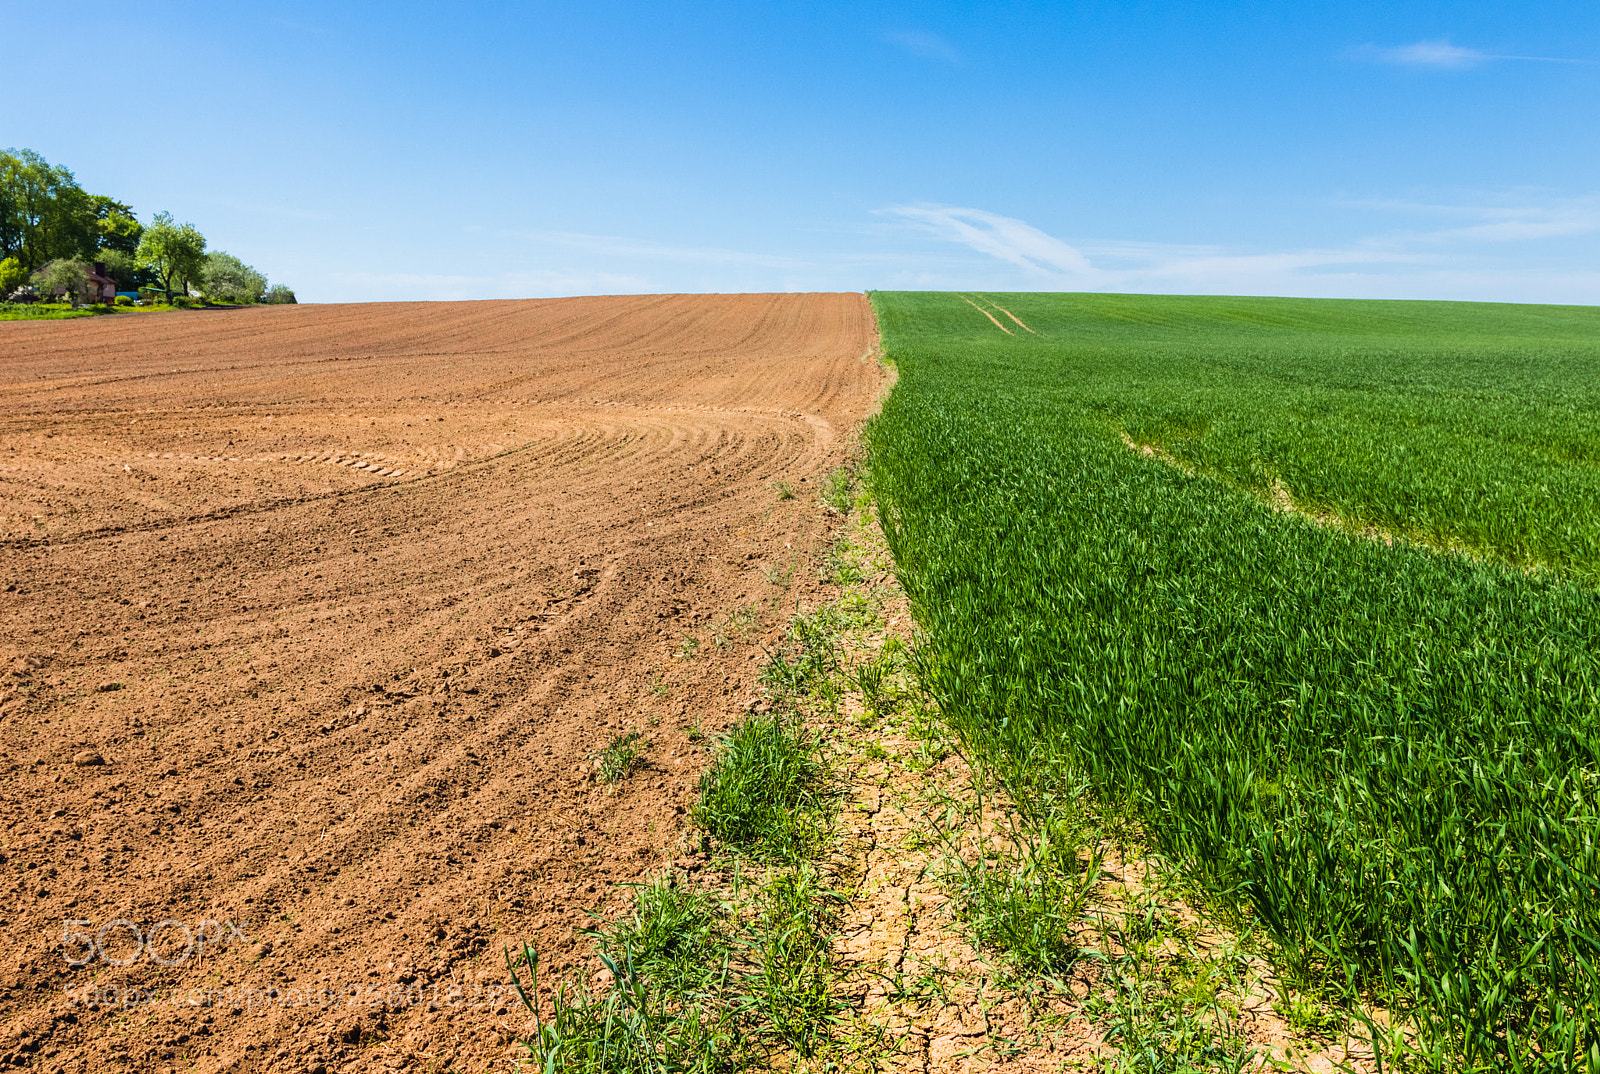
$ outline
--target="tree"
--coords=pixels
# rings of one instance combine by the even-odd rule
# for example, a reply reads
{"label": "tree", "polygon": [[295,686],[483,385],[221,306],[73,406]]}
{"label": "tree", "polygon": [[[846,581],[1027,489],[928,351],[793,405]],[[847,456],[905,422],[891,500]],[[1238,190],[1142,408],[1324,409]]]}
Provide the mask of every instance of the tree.
{"label": "tree", "polygon": [[297,300],[293,290],[283,284],[274,284],[265,294],[260,301],[271,304],[297,304]]}
{"label": "tree", "polygon": [[75,258],[95,252],[100,244],[94,198],[83,191],[68,168],[49,165],[42,156],[30,150],[0,152],[0,256],[16,256],[28,268],[35,268],[57,258]]}
{"label": "tree", "polygon": [[226,253],[208,262],[204,237],[190,223],[176,224],[170,213],[158,213],[147,230],[136,217],[131,206],[108,196],[87,194],[67,167],[50,164],[34,150],[0,150],[0,262],[8,259],[27,272],[56,261],[104,261],[107,273],[123,290],[153,284],[170,299],[189,295],[191,283],[200,285],[206,294],[230,301],[258,301],[266,287],[264,276]]}
{"label": "tree", "polygon": [[151,270],[170,301],[175,294],[187,295],[190,281],[203,278],[205,239],[190,223],[175,224],[170,213],[157,213],[151,223],[143,232],[136,257],[136,265]]}
{"label": "tree", "polygon": [[139,269],[134,256],[117,248],[105,248],[100,251],[96,258],[105,264],[105,274],[115,282],[119,291],[133,291],[148,283],[149,273]]}
{"label": "tree", "polygon": [[15,257],[30,270],[58,258],[90,258],[101,249],[119,249],[131,254],[136,250],[142,229],[130,206],[107,196],[87,194],[78,184],[70,169],[51,165],[33,150],[0,150],[0,258]]}
{"label": "tree", "polygon": [[144,229],[135,216],[131,206],[97,194],[91,198],[96,216],[99,250],[118,250],[131,256],[135,254]]}
{"label": "tree", "polygon": [[201,282],[202,293],[209,299],[217,299],[225,302],[252,303],[259,301],[266,288],[267,281],[264,276],[235,257],[222,251],[215,251],[205,256]]}
{"label": "tree", "polygon": [[0,260],[0,300],[4,299],[14,291],[28,282],[29,272],[21,263],[19,259],[13,256]]}
{"label": "tree", "polygon": [[33,283],[38,293],[48,299],[60,291],[75,309],[89,293],[90,285],[88,267],[81,261],[58,257],[33,275]]}
{"label": "tree", "polygon": [[2,151],[0,155],[0,258],[13,259],[21,263],[20,254],[23,246],[24,218],[21,200],[21,162],[14,151]]}

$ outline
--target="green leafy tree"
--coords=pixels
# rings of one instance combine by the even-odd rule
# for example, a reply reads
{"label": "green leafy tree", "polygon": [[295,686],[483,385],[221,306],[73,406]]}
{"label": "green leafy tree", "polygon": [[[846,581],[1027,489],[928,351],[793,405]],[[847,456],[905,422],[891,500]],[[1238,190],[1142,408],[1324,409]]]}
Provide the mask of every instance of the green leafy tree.
{"label": "green leafy tree", "polygon": [[149,273],[139,268],[135,256],[116,248],[104,248],[96,255],[98,260],[105,264],[105,274],[115,282],[119,291],[133,291],[149,282]]}
{"label": "green leafy tree", "polygon": [[266,277],[237,258],[222,251],[216,251],[206,254],[201,281],[202,292],[208,299],[239,303],[253,303],[259,301],[267,285]]}
{"label": "green leafy tree", "polygon": [[175,224],[170,213],[163,212],[156,215],[141,237],[136,257],[138,267],[148,269],[154,274],[160,289],[166,291],[169,301],[176,295],[187,295],[190,282],[203,279],[205,260],[205,239],[190,223]]}
{"label": "green leafy tree", "polygon": [[297,299],[294,292],[287,286],[283,284],[276,284],[267,290],[262,299],[263,302],[273,304],[297,304]]}
{"label": "green leafy tree", "polygon": [[13,150],[0,151],[0,258],[15,259],[20,263],[25,220],[21,198],[21,174],[22,162]]}
{"label": "green leafy tree", "polygon": [[82,261],[66,258],[57,258],[33,274],[33,283],[40,295],[47,298],[55,296],[59,292],[75,307],[85,300],[89,293],[90,284],[88,267]]}
{"label": "green leafy tree", "polygon": [[99,249],[100,239],[94,198],[83,191],[70,170],[49,164],[42,156],[30,150],[0,152],[0,256],[16,256],[26,266],[33,269],[53,259],[82,257]]}
{"label": "green leafy tree", "polygon": [[92,197],[95,212],[99,247],[100,251],[117,250],[132,256],[136,253],[144,228],[134,215],[131,207],[107,197],[97,195]]}
{"label": "green leafy tree", "polygon": [[0,301],[8,296],[14,291],[28,282],[29,272],[21,263],[19,259],[13,256],[0,260]]}

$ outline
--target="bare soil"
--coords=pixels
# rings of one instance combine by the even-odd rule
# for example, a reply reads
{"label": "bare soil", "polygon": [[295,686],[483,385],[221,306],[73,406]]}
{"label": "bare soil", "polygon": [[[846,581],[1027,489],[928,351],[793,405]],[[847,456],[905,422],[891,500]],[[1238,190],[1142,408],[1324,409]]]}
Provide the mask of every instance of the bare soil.
{"label": "bare soil", "polygon": [[[0,1061],[48,1071],[504,1070],[524,1020],[505,984],[503,948],[531,941],[551,974],[582,963],[589,912],[667,859],[695,867],[677,841],[706,756],[697,734],[729,724],[749,703],[756,660],[811,585],[838,518],[817,505],[817,479],[842,461],[883,387],[870,308],[862,295],[740,295],[289,307],[0,325]],[[611,787],[596,780],[595,753],[630,730],[650,743],[631,775]]]}

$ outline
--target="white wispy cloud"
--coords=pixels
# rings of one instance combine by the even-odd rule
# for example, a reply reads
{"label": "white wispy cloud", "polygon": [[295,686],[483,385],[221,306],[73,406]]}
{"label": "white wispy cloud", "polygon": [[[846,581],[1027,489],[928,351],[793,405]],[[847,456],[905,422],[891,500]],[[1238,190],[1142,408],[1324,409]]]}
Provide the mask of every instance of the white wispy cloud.
{"label": "white wispy cloud", "polygon": [[880,212],[907,220],[942,238],[963,244],[977,251],[1024,268],[1047,273],[1091,276],[1095,270],[1079,250],[1022,221],[979,209],[941,206],[891,206]]}
{"label": "white wispy cloud", "polygon": [[1472,241],[1495,242],[1517,242],[1541,239],[1580,236],[1600,232],[1600,196],[1568,197],[1540,197],[1536,193],[1521,200],[1501,199],[1496,202],[1470,202],[1457,204],[1388,200],[1342,201],[1342,205],[1459,220],[1464,222],[1448,227],[1404,232],[1384,239],[1373,239],[1374,243],[1439,243]]}
{"label": "white wispy cloud", "polygon": [[883,37],[884,40],[915,56],[959,64],[962,58],[955,48],[937,34],[920,30],[903,30],[886,33]]}
{"label": "white wispy cloud", "polygon": [[1550,212],[1503,213],[1481,223],[1429,233],[1417,238],[1435,241],[1457,241],[1470,240],[1506,242],[1585,235],[1600,231],[1600,207],[1573,207],[1564,211]]}
{"label": "white wispy cloud", "polygon": [[1355,59],[1405,66],[1446,70],[1460,70],[1474,67],[1489,61],[1514,61],[1571,64],[1591,64],[1596,61],[1570,58],[1520,55],[1493,53],[1454,44],[1446,38],[1439,38],[1396,47],[1385,47],[1369,44],[1355,50],[1351,54]]}
{"label": "white wispy cloud", "polygon": [[[1600,301],[1600,271],[1564,271],[1506,261],[1491,245],[1600,233],[1600,196],[1502,204],[1410,206],[1459,219],[1459,226],[1379,233],[1342,246],[1270,250],[1120,241],[1068,243],[1023,221],[976,209],[930,205],[894,207],[879,211],[954,246],[985,255],[991,269],[968,257],[963,264],[944,259],[900,272],[904,286],[971,288],[989,290],[1056,288],[1067,290],[1298,295],[1336,297],[1423,297],[1582,302]],[[1408,208],[1401,203],[1371,203],[1370,207]]]}
{"label": "white wispy cloud", "polygon": [[1455,45],[1444,38],[1432,40],[1426,40],[1403,46],[1386,48],[1370,45],[1361,50],[1363,57],[1378,61],[1408,66],[1456,69],[1471,67],[1491,58],[1488,54],[1479,50]]}

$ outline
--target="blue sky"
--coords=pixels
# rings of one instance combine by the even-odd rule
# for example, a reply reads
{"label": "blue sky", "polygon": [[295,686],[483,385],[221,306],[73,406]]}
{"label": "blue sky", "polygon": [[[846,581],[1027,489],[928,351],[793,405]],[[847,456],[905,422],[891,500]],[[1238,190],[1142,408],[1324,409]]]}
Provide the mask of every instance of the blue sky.
{"label": "blue sky", "polygon": [[194,222],[209,239],[312,301],[538,296],[617,292],[895,289],[1072,290],[1441,298],[1600,303],[1600,4],[1437,3],[565,4],[352,4],[162,5],[100,25],[39,5],[0,0],[10,84],[35,87],[0,120],[0,146],[29,147],[74,170],[85,188]]}

